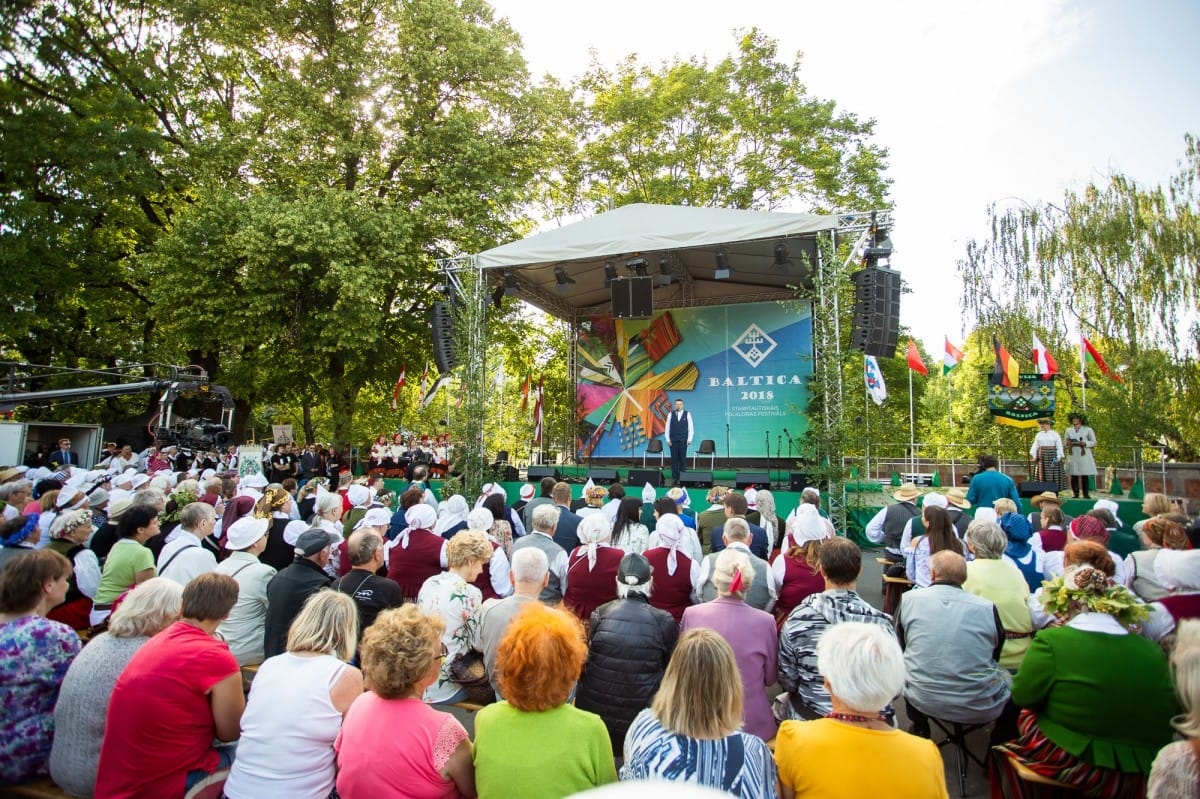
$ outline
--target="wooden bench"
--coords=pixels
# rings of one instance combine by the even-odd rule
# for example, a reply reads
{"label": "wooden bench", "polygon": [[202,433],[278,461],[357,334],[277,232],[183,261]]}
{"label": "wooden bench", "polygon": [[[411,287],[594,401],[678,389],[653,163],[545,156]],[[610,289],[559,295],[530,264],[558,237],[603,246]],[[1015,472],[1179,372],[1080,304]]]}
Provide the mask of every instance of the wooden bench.
{"label": "wooden bench", "polygon": [[1049,777],[1039,774],[1028,767],[1015,757],[1007,750],[1001,747],[992,747],[992,757],[1003,757],[1021,782],[1037,787],[1031,787],[1029,796],[1039,799],[1058,799],[1058,797],[1068,797],[1077,796],[1079,792],[1073,787]]}
{"label": "wooden bench", "polygon": [[24,797],[28,799],[69,799],[69,795],[60,788],[48,777],[41,777],[16,785],[0,787],[0,797]]}
{"label": "wooden bench", "polygon": [[452,707],[457,707],[469,713],[475,713],[487,706],[485,705],[465,701],[461,702],[452,703]]}
{"label": "wooden bench", "polygon": [[899,605],[901,596],[913,587],[914,583],[905,577],[892,577],[885,574],[883,578],[883,609],[885,613],[893,614]]}

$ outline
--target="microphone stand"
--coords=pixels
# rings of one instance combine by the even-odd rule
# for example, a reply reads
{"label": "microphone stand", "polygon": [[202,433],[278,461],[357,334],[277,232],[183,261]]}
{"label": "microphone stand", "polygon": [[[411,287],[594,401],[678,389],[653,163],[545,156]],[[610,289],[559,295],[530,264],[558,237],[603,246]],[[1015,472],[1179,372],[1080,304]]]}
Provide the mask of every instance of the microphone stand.
{"label": "microphone stand", "polygon": [[[776,459],[781,458],[782,440],[782,433],[777,438]],[[769,478],[773,481],[773,476],[769,473]]]}
{"label": "microphone stand", "polygon": [[768,473],[768,480],[770,483],[771,477],[771,473],[773,465],[771,457],[771,452],[769,440],[770,432],[769,430],[765,432],[765,438]]}
{"label": "microphone stand", "polygon": [[727,421],[726,425],[726,448],[727,468],[730,461],[730,425]]}

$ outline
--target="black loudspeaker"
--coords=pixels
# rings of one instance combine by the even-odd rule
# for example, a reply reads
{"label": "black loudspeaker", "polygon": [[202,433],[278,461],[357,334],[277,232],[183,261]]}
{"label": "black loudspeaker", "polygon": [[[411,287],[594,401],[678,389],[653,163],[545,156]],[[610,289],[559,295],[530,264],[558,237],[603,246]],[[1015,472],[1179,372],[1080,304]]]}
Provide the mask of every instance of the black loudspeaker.
{"label": "black loudspeaker", "polygon": [[662,486],[662,475],[660,471],[648,469],[630,469],[628,473],[627,485],[632,486],[642,486],[647,483],[655,487]]}
{"label": "black loudspeaker", "polygon": [[710,488],[714,486],[713,472],[687,471],[681,473],[679,482],[682,487],[701,488]]}
{"label": "black loudspeaker", "polygon": [[735,477],[735,488],[743,490],[752,486],[757,489],[762,488],[770,489],[771,485],[770,477],[768,472],[738,472]]}
{"label": "black loudspeaker", "polygon": [[1050,482],[1029,481],[1018,484],[1018,490],[1019,496],[1023,498],[1030,498],[1042,493],[1047,492],[1057,493],[1059,488],[1057,484]]}
{"label": "black loudspeaker", "polygon": [[614,319],[634,319],[651,318],[653,314],[653,277],[632,277],[613,280],[611,286],[612,311]]}
{"label": "black loudspeaker", "polygon": [[598,468],[588,469],[587,478],[597,485],[607,485],[618,481],[618,475],[615,469]]}
{"label": "black loudspeaker", "polygon": [[793,492],[801,492],[806,488],[813,484],[811,474],[803,472],[790,472],[789,490]]}
{"label": "black loudspeaker", "polygon": [[527,482],[537,482],[546,477],[551,477],[558,481],[562,480],[559,471],[554,466],[529,466],[527,470],[527,474],[526,478]]}
{"label": "black loudspeaker", "polygon": [[899,272],[881,267],[869,267],[852,274],[856,289],[856,297],[850,347],[867,355],[890,358],[895,356],[899,338],[901,279]]}
{"label": "black loudspeaker", "polygon": [[454,369],[458,363],[455,342],[454,320],[449,303],[444,302],[435,302],[432,307],[431,314],[431,323],[434,361],[439,373],[444,374]]}

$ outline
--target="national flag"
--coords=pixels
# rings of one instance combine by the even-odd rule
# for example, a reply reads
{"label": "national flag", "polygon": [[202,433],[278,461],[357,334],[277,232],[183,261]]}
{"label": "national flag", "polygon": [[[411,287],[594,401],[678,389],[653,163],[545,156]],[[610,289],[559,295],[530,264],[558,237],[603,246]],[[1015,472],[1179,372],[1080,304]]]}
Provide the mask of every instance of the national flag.
{"label": "national flag", "polygon": [[443,375],[437,379],[430,390],[423,397],[420,403],[420,407],[423,408],[429,405],[434,397],[442,387],[449,383],[450,379],[450,375]]}
{"label": "national flag", "polygon": [[544,409],[544,378],[539,378],[539,381],[534,409],[534,419],[535,423],[534,434],[534,444],[541,445],[543,433]]}
{"label": "national flag", "polygon": [[398,409],[399,398],[406,379],[406,364],[404,364],[394,387],[391,408],[394,411]]}
{"label": "national flag", "polygon": [[999,384],[1006,387],[1015,387],[1019,385],[1019,367],[1016,361],[1000,343],[997,337],[993,335],[993,343],[995,352],[994,377]]}
{"label": "national flag", "polygon": [[963,352],[953,345],[947,336],[945,339],[945,346],[943,360],[943,375],[947,374],[962,362],[964,356]]}
{"label": "national flag", "polygon": [[1082,345],[1081,350],[1086,359],[1089,360],[1097,366],[1103,374],[1112,378],[1118,382],[1123,382],[1120,376],[1109,367],[1104,359],[1089,340],[1085,337],[1081,337]]}
{"label": "national flag", "polygon": [[925,376],[928,376],[928,370],[926,366],[923,362],[915,342],[910,338],[908,341],[906,357],[909,368]]}
{"label": "national flag", "polygon": [[426,365],[420,381],[420,395],[423,399],[426,396],[430,374],[428,362]]}
{"label": "national flag", "polygon": [[1035,366],[1035,370],[1041,375],[1043,380],[1049,380],[1050,377],[1058,373],[1058,367],[1055,359],[1048,351],[1035,333],[1033,336],[1033,359]]}
{"label": "national flag", "polygon": [[521,387],[521,399],[520,412],[524,413],[526,411],[528,404],[528,399],[530,388],[531,378],[531,374],[527,372]]}
{"label": "national flag", "polygon": [[876,405],[882,405],[887,397],[886,385],[875,356],[867,355],[865,359],[865,380],[868,393]]}

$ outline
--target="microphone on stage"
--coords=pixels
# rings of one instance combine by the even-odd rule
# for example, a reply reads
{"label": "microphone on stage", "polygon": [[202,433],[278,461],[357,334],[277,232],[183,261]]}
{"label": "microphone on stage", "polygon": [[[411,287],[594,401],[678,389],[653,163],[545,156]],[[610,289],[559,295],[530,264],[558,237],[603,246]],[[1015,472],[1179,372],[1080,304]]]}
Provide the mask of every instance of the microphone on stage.
{"label": "microphone on stage", "polygon": [[789,442],[792,440],[789,432],[785,427],[783,430],[783,434],[788,436],[787,437],[789,438]]}

